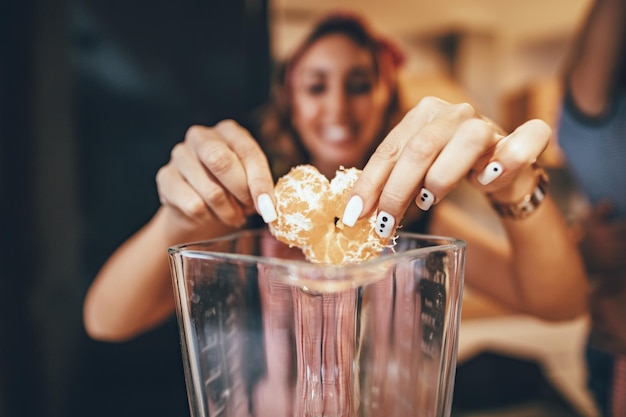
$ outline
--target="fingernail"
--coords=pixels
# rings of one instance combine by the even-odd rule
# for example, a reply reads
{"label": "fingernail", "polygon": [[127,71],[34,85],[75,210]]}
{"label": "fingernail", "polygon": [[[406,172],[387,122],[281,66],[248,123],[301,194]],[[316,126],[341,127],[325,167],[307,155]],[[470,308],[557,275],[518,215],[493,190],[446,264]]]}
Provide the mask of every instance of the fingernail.
{"label": "fingernail", "polygon": [[494,162],[489,163],[486,167],[477,177],[478,182],[483,185],[486,185],[490,183],[494,180],[499,176],[500,176],[503,171],[503,166],[499,163],[494,161]]}
{"label": "fingernail", "polygon": [[416,200],[417,205],[421,210],[426,211],[431,207],[434,202],[434,196],[431,192],[424,188],[422,188],[418,197]]}
{"label": "fingernail", "polygon": [[257,203],[259,211],[265,223],[270,223],[276,220],[277,216],[271,197],[267,194],[261,194],[258,198]]}
{"label": "fingernail", "polygon": [[388,213],[384,211],[380,211],[377,217],[375,229],[376,233],[382,238],[387,238],[392,234],[395,223],[395,218]]}
{"label": "fingernail", "polygon": [[356,195],[351,197],[345,209],[342,219],[342,223],[350,227],[353,227],[361,214],[363,209],[363,200],[358,196]]}

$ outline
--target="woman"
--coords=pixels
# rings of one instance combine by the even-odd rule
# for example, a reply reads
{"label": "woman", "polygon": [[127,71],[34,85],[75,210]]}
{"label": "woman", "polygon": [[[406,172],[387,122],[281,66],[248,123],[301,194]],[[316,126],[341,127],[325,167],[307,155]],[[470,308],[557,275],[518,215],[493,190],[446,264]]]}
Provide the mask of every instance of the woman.
{"label": "woman", "polygon": [[626,0],[595,0],[573,50],[573,54],[564,76],[564,97],[559,126],[559,143],[579,183],[581,190],[588,199],[592,208],[583,222],[583,237],[580,246],[589,275],[592,290],[589,299],[591,324],[586,351],[588,385],[602,416],[626,416],[626,327],[623,322],[626,318],[626,235],[626,170],[624,166],[626,149]]}
{"label": "woman", "polygon": [[[115,341],[129,339],[156,326],[172,314],[174,307],[166,248],[174,244],[217,237],[251,225],[251,215],[258,212],[267,223],[275,218],[272,190],[275,178],[297,163],[311,163],[330,178],[340,165],[363,169],[342,220],[348,226],[377,208],[394,224],[403,224],[403,230],[453,236],[469,242],[465,276],[468,284],[515,309],[551,320],[577,316],[585,308],[585,282],[582,263],[557,207],[545,193],[545,183],[533,163],[548,143],[551,131],[543,121],[528,121],[508,136],[468,104],[453,105],[433,97],[425,98],[402,117],[396,74],[402,58],[388,42],[376,36],[356,17],[336,14],[320,22],[286,64],[264,118],[259,141],[234,121],[224,121],[213,127],[194,126],[188,130],[184,141],[173,148],[170,161],[157,173],[157,185],[162,205],[151,220],[112,255],[96,278],[87,295],[84,308],[84,319],[87,330],[93,338]],[[442,200],[458,183],[466,178],[499,207],[506,236],[500,237],[484,229],[454,205]]]}

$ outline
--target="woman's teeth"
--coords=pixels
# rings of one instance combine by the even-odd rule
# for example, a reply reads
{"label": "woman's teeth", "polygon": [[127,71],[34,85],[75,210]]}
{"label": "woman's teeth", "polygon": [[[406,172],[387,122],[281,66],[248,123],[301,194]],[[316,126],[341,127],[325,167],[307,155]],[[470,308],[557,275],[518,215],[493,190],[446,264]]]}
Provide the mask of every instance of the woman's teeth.
{"label": "woman's teeth", "polygon": [[322,133],[324,138],[329,141],[336,142],[347,140],[349,136],[349,131],[347,128],[338,126],[329,126],[324,129]]}

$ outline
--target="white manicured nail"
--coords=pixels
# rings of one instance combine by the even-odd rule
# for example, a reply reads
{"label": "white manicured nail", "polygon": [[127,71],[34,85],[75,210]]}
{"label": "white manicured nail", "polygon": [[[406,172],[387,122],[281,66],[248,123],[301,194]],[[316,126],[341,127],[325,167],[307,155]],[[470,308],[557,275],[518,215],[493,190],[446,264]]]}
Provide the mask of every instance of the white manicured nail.
{"label": "white manicured nail", "polygon": [[270,223],[276,220],[277,216],[271,197],[267,194],[261,194],[258,198],[257,203],[259,211],[265,223]]}
{"label": "white manicured nail", "polygon": [[416,204],[421,210],[426,211],[431,207],[434,202],[434,196],[431,192],[424,188],[422,188],[416,200]]}
{"label": "white manicured nail", "polygon": [[355,195],[349,201],[345,209],[342,219],[342,223],[350,227],[353,227],[361,214],[363,209],[363,200],[359,196]]}
{"label": "white manicured nail", "polygon": [[380,211],[377,217],[375,229],[376,233],[382,238],[387,238],[392,234],[395,223],[395,218],[388,213],[384,211]]}
{"label": "white manicured nail", "polygon": [[477,180],[483,185],[486,185],[490,183],[494,180],[499,176],[500,176],[503,171],[503,166],[499,163],[494,161],[488,164],[484,170],[477,176]]}

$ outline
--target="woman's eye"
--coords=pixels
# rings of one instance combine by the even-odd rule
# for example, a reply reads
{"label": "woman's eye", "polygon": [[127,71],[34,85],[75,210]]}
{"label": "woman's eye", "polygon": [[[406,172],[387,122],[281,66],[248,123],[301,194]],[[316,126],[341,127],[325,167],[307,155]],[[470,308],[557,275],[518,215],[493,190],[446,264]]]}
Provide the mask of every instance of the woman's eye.
{"label": "woman's eye", "polygon": [[313,85],[309,85],[307,88],[308,93],[312,95],[317,95],[322,94],[325,90],[325,85],[323,84],[311,84]]}
{"label": "woman's eye", "polygon": [[347,89],[348,93],[354,95],[366,94],[370,92],[372,89],[372,84],[369,82],[358,82],[356,83],[352,83],[348,84]]}

